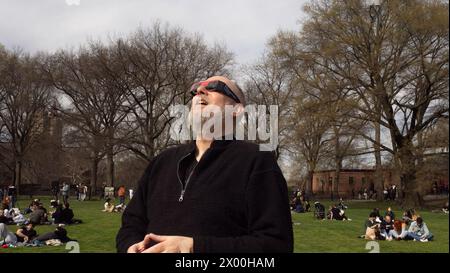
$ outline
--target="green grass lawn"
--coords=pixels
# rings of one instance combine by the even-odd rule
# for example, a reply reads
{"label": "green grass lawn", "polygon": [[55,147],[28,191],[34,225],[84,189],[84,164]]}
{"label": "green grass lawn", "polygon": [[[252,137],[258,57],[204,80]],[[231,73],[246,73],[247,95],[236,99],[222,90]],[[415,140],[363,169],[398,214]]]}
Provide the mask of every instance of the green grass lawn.
{"label": "green grass lawn", "polygon": [[[366,248],[367,240],[356,238],[364,232],[364,222],[372,208],[379,207],[381,211],[390,204],[385,203],[365,202],[348,202],[349,208],[346,213],[353,221],[321,221],[313,219],[313,213],[305,213],[301,214],[293,213],[295,244],[295,253],[321,253],[325,252],[332,253],[344,253],[369,252]],[[69,201],[75,213],[75,218],[82,219],[84,223],[66,227],[70,238],[77,239],[82,253],[91,252],[115,252],[115,237],[120,225],[121,214],[115,213],[102,213],[103,201],[91,201],[79,202],[73,199]],[[407,241],[380,241],[380,253],[391,253],[404,252],[409,253],[422,252],[449,253],[449,224],[448,215],[426,211],[419,211],[424,220],[435,237],[434,241],[426,243]],[[17,253],[34,252],[32,253],[70,252],[63,246],[59,247],[46,246],[42,247],[25,247],[6,249],[0,249],[0,253],[8,252]],[[35,229],[41,234],[53,230],[55,226],[39,226]],[[22,208],[29,203],[28,199],[22,199],[19,204]],[[41,198],[48,209],[50,197]],[[401,216],[401,212],[397,207],[392,206],[397,216]],[[15,232],[17,226],[8,226]]]}

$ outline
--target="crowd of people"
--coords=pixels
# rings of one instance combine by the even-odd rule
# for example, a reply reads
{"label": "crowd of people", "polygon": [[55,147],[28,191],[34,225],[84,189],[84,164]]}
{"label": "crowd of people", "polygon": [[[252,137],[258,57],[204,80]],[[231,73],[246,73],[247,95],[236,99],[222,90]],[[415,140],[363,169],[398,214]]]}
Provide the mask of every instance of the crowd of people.
{"label": "crowd of people", "polygon": [[422,217],[413,209],[409,209],[404,211],[401,218],[396,218],[395,214],[389,206],[382,217],[378,208],[373,209],[365,223],[365,233],[359,237],[369,240],[385,240],[389,241],[396,240],[411,240],[423,242],[427,242],[433,240],[433,235],[428,228]]}
{"label": "crowd of people", "polygon": [[397,186],[394,184],[388,187],[384,188],[383,193],[383,198],[385,201],[392,200],[390,201],[395,201],[397,199],[398,195]]}
{"label": "crowd of people", "polygon": [[[112,187],[108,187],[106,183],[103,183],[100,198],[105,201],[104,206],[104,211],[109,212],[119,212],[124,210],[126,206],[125,202],[127,195],[127,190],[125,186],[121,185],[116,188]],[[85,201],[88,193],[89,189],[87,185],[83,183],[76,183],[71,185],[63,181],[62,186],[59,186],[59,183],[55,183],[52,187],[52,191],[54,196],[57,201],[60,196],[64,205],[65,204],[68,203],[69,198],[71,195],[71,190],[75,192],[76,196],[76,200],[81,201]],[[131,187],[128,191],[129,200],[133,197],[134,190]],[[114,200],[116,196],[119,201],[119,205],[114,205]]]}
{"label": "crowd of people", "polygon": [[[372,185],[368,188],[360,188],[357,193],[357,198],[360,200],[373,200],[377,198],[378,193]],[[389,201],[394,201],[399,198],[398,197],[399,193],[397,186],[398,185],[392,184],[392,185],[385,187],[382,192],[383,196],[383,199],[386,201],[391,200]],[[353,189],[352,192],[352,198],[355,199],[355,193]]]}
{"label": "crowd of people", "polygon": [[299,189],[297,189],[293,192],[290,205],[292,211],[299,213],[303,213],[311,211],[310,210],[310,205],[308,200],[304,191]]}
{"label": "crowd of people", "polygon": [[[321,220],[329,219],[330,220],[346,221],[347,220],[351,221],[352,220],[346,216],[345,211],[348,207],[344,202],[342,198],[340,198],[339,203],[330,206],[327,212],[325,212],[325,207],[318,201],[314,203],[314,217]],[[311,211],[311,206],[307,197],[304,191],[297,188],[293,193],[291,199],[290,207],[292,212],[299,213],[305,213]]]}
{"label": "crowd of people", "polygon": [[344,202],[342,198],[341,197],[338,204],[330,205],[328,210],[329,211],[325,212],[325,206],[319,202],[317,200],[314,204],[314,216],[315,218],[320,220],[324,220],[328,219],[329,220],[346,221],[350,221],[353,219],[348,218],[344,211],[346,211],[348,207]]}
{"label": "crowd of people", "polygon": [[[0,245],[2,248],[22,246],[38,246],[47,244],[58,245],[72,240],[67,237],[67,232],[64,226],[68,225],[81,223],[82,221],[74,218],[74,214],[68,202],[62,204],[56,200],[50,200],[50,210],[47,210],[42,202],[38,199],[34,199],[22,212],[18,207],[10,207],[8,203],[3,202],[0,211]],[[36,225],[56,225],[56,229],[52,232],[38,235],[35,229]],[[12,225],[19,226],[14,234],[11,230]]]}
{"label": "crowd of people", "polygon": [[[71,193],[75,192],[77,201],[85,201],[88,191],[88,187],[83,183],[71,184],[64,182],[60,185],[56,180],[52,185],[52,193],[55,199],[50,201],[50,206],[48,210],[39,199],[32,200],[29,205],[22,210],[18,208],[17,197],[17,192],[14,186],[9,186],[4,188],[0,188],[0,247],[4,248],[24,246],[60,245],[69,241],[74,241],[67,236],[66,225],[78,224],[83,222],[81,220],[74,218],[74,212],[70,207],[69,200]],[[122,212],[126,207],[125,202],[127,195],[127,191],[124,185],[122,185],[112,190],[112,194],[106,194],[105,187],[103,189],[102,196],[105,201],[103,212]],[[35,228],[38,225],[54,225],[56,226],[54,231],[42,234],[38,234]],[[133,196],[133,189],[128,189],[130,200]],[[119,203],[114,205],[114,197],[118,198]],[[17,226],[15,229],[11,226]]]}
{"label": "crowd of people", "polygon": [[61,245],[70,241],[77,241],[72,239],[67,236],[67,231],[64,226],[64,224],[57,225],[54,231],[49,232],[39,235],[35,229],[35,225],[33,223],[29,223],[22,225],[13,233],[7,225],[3,223],[0,223],[0,248],[12,248],[24,246],[36,246],[51,245],[56,246]]}
{"label": "crowd of people", "polygon": [[77,201],[85,201],[88,193],[88,187],[86,184],[82,183],[75,183],[71,185],[67,182],[63,182],[61,186],[59,182],[60,181],[54,181],[51,188],[53,196],[57,201],[60,197],[61,198],[63,203],[67,203],[69,199],[71,190],[75,191]]}

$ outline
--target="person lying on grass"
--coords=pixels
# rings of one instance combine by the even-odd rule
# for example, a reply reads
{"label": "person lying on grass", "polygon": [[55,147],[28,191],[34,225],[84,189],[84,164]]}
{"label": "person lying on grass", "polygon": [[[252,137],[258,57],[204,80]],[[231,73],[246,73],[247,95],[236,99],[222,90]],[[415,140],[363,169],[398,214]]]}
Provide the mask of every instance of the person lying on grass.
{"label": "person lying on grass", "polygon": [[34,225],[31,223],[28,224],[23,226],[16,231],[17,242],[26,243],[27,243],[33,240],[38,235],[35,229],[34,230]]}
{"label": "person lying on grass", "polygon": [[35,238],[35,240],[42,242],[49,241],[47,240],[52,240],[56,239],[61,241],[62,243],[66,243],[70,241],[78,241],[73,239],[72,239],[67,236],[67,231],[64,227],[64,224],[59,224],[54,231],[43,234]]}

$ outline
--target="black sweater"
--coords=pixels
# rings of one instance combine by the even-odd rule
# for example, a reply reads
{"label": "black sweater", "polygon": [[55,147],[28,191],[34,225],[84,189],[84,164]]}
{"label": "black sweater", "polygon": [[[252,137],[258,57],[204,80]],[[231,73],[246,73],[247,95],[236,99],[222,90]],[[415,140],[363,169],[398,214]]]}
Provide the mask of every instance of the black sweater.
{"label": "black sweater", "polygon": [[[150,232],[160,235],[173,235],[194,237],[194,253],[217,252],[231,253],[236,252],[293,252],[293,231],[286,182],[272,152],[259,152],[259,146],[242,141],[231,140],[229,141],[214,141],[196,166],[190,178],[186,178],[186,170],[193,165],[191,159],[195,153],[195,142],[168,149],[156,157],[149,165],[140,181],[135,195],[123,213],[122,224],[116,239],[118,252],[126,252],[130,246],[143,240],[144,236]],[[185,191],[181,199],[183,186]]]}

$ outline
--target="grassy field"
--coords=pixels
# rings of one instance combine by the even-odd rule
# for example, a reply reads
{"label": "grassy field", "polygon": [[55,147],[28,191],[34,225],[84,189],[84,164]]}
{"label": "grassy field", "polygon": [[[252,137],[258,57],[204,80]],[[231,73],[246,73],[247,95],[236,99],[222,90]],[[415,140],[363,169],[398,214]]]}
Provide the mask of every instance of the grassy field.
{"label": "grassy field", "polygon": [[[320,221],[313,219],[313,213],[293,214],[295,245],[295,252],[300,253],[345,253],[370,252],[366,248],[366,241],[357,237],[363,233],[364,222],[372,208],[379,207],[381,211],[390,204],[385,203],[363,202],[348,202],[349,208],[346,213],[353,221]],[[92,252],[115,252],[115,237],[120,225],[121,214],[115,213],[102,213],[103,201],[91,201],[79,202],[73,199],[69,201],[75,213],[75,217],[83,220],[83,224],[67,226],[69,238],[78,239],[81,253]],[[408,253],[429,252],[435,253],[439,252],[444,253],[449,253],[449,224],[448,215],[426,211],[419,211],[431,231],[436,236],[434,241],[426,243],[407,241],[380,241],[380,253],[393,253],[404,252]],[[8,252],[13,253],[36,253],[69,252],[64,246],[58,247],[45,246],[43,247],[25,247],[5,249],[0,249],[0,253]],[[37,226],[37,230],[39,234],[54,230],[55,226]],[[23,206],[28,204],[30,200],[20,200],[19,205]],[[401,216],[401,212],[397,207],[392,206],[397,216]],[[41,201],[48,206],[49,198],[42,197]],[[17,226],[9,226],[10,229],[16,230]],[[329,204],[324,202],[325,206]]]}

